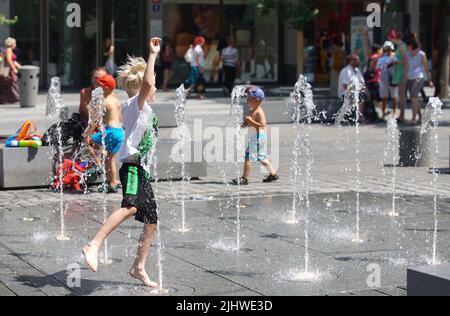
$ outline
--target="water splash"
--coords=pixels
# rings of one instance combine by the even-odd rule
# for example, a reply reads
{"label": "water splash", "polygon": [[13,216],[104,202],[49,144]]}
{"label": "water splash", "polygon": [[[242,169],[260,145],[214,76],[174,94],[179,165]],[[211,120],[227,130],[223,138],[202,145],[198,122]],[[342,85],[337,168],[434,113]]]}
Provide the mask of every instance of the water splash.
{"label": "water splash", "polygon": [[64,174],[63,166],[64,154],[62,140],[62,120],[61,116],[63,107],[63,101],[61,95],[61,88],[60,79],[57,77],[53,77],[48,92],[46,110],[46,119],[48,126],[56,126],[56,140],[52,136],[50,145],[54,148],[56,147],[56,153],[58,157],[58,180],[55,176],[53,180],[58,182],[58,186],[60,198],[59,204],[60,210],[60,233],[57,237],[57,240],[62,241],[70,240],[65,231],[65,219],[66,209],[64,203],[64,193],[63,172]]}
{"label": "water splash", "polygon": [[315,234],[317,237],[325,242],[328,242],[332,241],[332,242],[337,244],[341,243],[344,244],[349,242],[353,240],[354,236],[354,232],[353,230],[349,228],[333,227],[329,227],[327,228],[321,228],[316,231]]}
{"label": "water splash", "polygon": [[209,244],[209,246],[210,248],[219,250],[227,252],[238,252],[240,251],[242,246],[241,244],[237,244],[235,240],[223,239],[216,241]]}
{"label": "water splash", "polygon": [[[234,242],[227,242],[225,246],[222,240],[212,243],[208,246],[219,250],[233,252],[239,252],[241,247],[241,228],[240,215],[242,207],[240,195],[241,183],[240,156],[243,152],[244,142],[243,136],[245,136],[242,128],[244,113],[244,109],[241,104],[241,100],[245,95],[247,88],[246,86],[236,86],[232,92],[231,101],[231,107],[226,127],[226,154],[225,163],[217,165],[218,170],[222,177],[223,181],[226,186],[226,194],[230,194],[230,199],[226,199],[221,206],[222,212],[236,209],[236,218],[235,225],[236,237]],[[228,178],[237,178],[237,186],[232,186]]]}
{"label": "water splash", "polygon": [[230,124],[234,132],[234,141],[237,157],[233,161],[233,165],[234,171],[237,181],[236,189],[232,196],[232,200],[236,206],[236,250],[239,251],[241,246],[241,232],[240,234],[241,226],[241,171],[238,157],[244,152],[244,142],[242,141],[243,129],[242,129],[244,113],[243,107],[241,104],[241,100],[245,95],[247,88],[246,86],[236,86],[232,92],[232,98],[230,116]]}
{"label": "water splash", "polygon": [[355,113],[355,136],[356,140],[355,145],[356,177],[356,223],[354,243],[362,243],[360,228],[360,189],[361,183],[360,176],[361,172],[360,153],[360,132],[359,128],[360,114],[359,108],[360,102],[360,95],[363,87],[359,80],[356,76],[353,76],[350,81],[344,98],[344,102],[342,107],[338,113],[336,119],[336,125],[340,126],[349,119],[345,117]]}
{"label": "water splash", "polygon": [[439,138],[438,131],[439,121],[443,114],[442,108],[443,104],[439,98],[436,97],[430,98],[425,111],[424,118],[421,131],[421,136],[431,131],[432,138],[433,154],[433,187],[434,195],[433,199],[434,215],[434,231],[433,236],[432,257],[431,264],[434,265],[440,264],[440,263],[437,257],[437,247],[438,219],[437,217],[438,213],[438,209],[437,205],[438,201],[437,185],[439,176],[439,172],[437,170],[437,161],[439,153]]}
{"label": "water splash", "polygon": [[159,207],[157,199],[158,193],[158,158],[156,152],[158,141],[158,128],[155,124],[156,116],[149,108],[145,108],[141,113],[140,121],[145,124],[146,130],[150,131],[150,136],[152,140],[152,145],[146,157],[142,157],[141,162],[144,169],[150,176],[153,170],[154,188],[154,196],[156,200],[157,209],[158,223],[156,232],[157,254],[158,282],[159,288],[151,291],[152,294],[157,295],[169,294],[170,290],[165,289],[163,284],[164,278],[163,279],[164,268],[163,264],[164,260],[163,253],[164,246],[162,241],[161,228],[161,211]]}
{"label": "water splash", "polygon": [[50,239],[51,237],[49,233],[41,230],[39,230],[34,232],[33,233],[31,240],[32,238],[32,243],[35,244],[40,244]]}
{"label": "water splash", "polygon": [[[96,88],[92,93],[91,100],[88,106],[89,116],[89,120],[88,129],[92,126],[96,126],[101,134],[102,149],[106,148],[106,142],[105,144],[106,134],[106,130],[104,122],[104,117],[106,113],[106,110],[104,106],[105,101],[104,92],[102,88]],[[106,165],[106,154],[104,150],[101,150],[101,160],[102,182],[101,186],[102,196],[102,212],[104,217],[103,222],[105,223],[108,217],[109,213],[107,209],[107,188]],[[110,257],[109,250],[108,239],[105,239],[104,244],[104,256],[99,262],[103,264],[112,264],[113,262]]]}
{"label": "water splash", "polygon": [[[81,161],[85,162],[87,166],[89,166],[95,162],[88,149],[86,145],[82,144],[74,153],[72,156],[72,161],[76,162],[77,161]],[[89,170],[83,171],[77,169],[75,163],[72,167],[72,172],[79,176],[81,186],[83,187],[83,194],[85,194],[86,195],[89,191],[88,180],[88,176]]]}
{"label": "water splash", "polygon": [[47,96],[46,111],[46,119],[48,124],[55,124],[61,122],[61,114],[63,107],[63,101],[61,95],[61,88],[60,79],[57,77],[53,77],[49,88]]}
{"label": "water splash", "polygon": [[296,269],[292,269],[285,272],[280,273],[275,276],[278,280],[293,282],[319,282],[323,280],[327,279],[330,277],[328,273],[324,273],[317,271],[312,271],[306,272],[303,270]]}
{"label": "water splash", "polygon": [[296,124],[306,123],[310,124],[314,121],[312,120],[317,117],[317,112],[315,103],[313,101],[313,92],[311,86],[303,75],[300,75],[299,79],[295,85],[294,90],[291,94],[291,98],[293,98],[294,102],[294,106],[292,115],[292,119],[295,125]]}
{"label": "water splash", "polygon": [[392,196],[392,204],[391,211],[387,214],[392,217],[398,217],[399,213],[396,206],[397,194],[397,187],[396,183],[397,177],[397,165],[399,158],[398,152],[399,146],[399,131],[397,121],[396,119],[392,119],[388,121],[386,132],[386,145],[384,151],[384,158],[383,165],[392,164],[391,192]]}
{"label": "water splash", "polygon": [[186,220],[185,199],[186,201],[185,188],[186,184],[189,184],[189,177],[187,173],[186,164],[186,156],[185,149],[188,144],[188,140],[186,130],[187,130],[185,105],[188,93],[185,88],[183,83],[176,91],[176,100],[175,104],[176,108],[175,112],[175,116],[177,124],[177,134],[179,149],[180,156],[181,160],[181,192],[180,191],[181,199],[181,215],[182,223],[181,228],[177,231],[184,233],[189,232],[189,229],[186,224]]}
{"label": "water splash", "polygon": [[293,156],[291,170],[291,183],[293,187],[293,201],[291,213],[291,222],[295,223],[297,220],[297,199],[305,205],[304,227],[305,243],[304,270],[305,275],[309,275],[309,235],[310,213],[311,209],[310,200],[310,186],[312,181],[311,172],[313,161],[311,150],[310,133],[311,129],[310,125],[316,115],[316,107],[313,100],[313,95],[312,88],[305,77],[301,75],[297,83],[291,96],[294,102],[293,113],[292,117],[294,124],[293,126],[294,130],[295,138],[292,152]]}

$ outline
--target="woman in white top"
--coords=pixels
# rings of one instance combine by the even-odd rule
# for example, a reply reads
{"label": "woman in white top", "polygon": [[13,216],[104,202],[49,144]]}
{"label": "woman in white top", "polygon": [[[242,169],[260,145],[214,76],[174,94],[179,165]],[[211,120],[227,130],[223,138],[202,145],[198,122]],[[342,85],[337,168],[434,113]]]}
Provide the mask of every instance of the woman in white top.
{"label": "woman in white top", "polygon": [[431,73],[429,69],[428,64],[426,53],[421,50],[418,42],[416,39],[412,39],[408,45],[409,54],[408,52],[408,88],[410,95],[412,106],[413,113],[412,118],[412,122],[416,124],[421,124],[422,120],[421,105],[418,96],[423,87],[426,74],[429,79],[429,86],[433,88],[433,84],[431,80]]}
{"label": "woman in white top", "polygon": [[393,111],[392,115],[395,119],[397,108],[398,90],[398,86],[393,86],[392,83],[393,69],[397,62],[398,61],[396,56],[394,44],[390,41],[386,41],[383,46],[384,54],[378,61],[377,66],[381,71],[380,84],[380,96],[382,100],[382,110],[384,114],[386,112],[387,102],[389,97],[391,97],[393,105]]}

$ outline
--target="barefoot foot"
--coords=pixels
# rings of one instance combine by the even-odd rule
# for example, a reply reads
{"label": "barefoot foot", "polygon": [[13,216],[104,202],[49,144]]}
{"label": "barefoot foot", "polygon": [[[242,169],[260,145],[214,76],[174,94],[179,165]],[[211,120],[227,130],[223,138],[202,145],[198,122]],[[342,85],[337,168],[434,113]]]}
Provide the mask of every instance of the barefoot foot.
{"label": "barefoot foot", "polygon": [[136,268],[133,268],[130,272],[130,276],[133,278],[138,280],[142,282],[144,286],[152,288],[157,288],[158,286],[159,285],[155,282],[151,281],[148,275],[145,270],[141,270]]}
{"label": "barefoot foot", "polygon": [[82,250],[85,260],[86,263],[93,272],[97,272],[98,266],[98,257],[97,259],[98,253],[98,248],[95,247],[89,244]]}

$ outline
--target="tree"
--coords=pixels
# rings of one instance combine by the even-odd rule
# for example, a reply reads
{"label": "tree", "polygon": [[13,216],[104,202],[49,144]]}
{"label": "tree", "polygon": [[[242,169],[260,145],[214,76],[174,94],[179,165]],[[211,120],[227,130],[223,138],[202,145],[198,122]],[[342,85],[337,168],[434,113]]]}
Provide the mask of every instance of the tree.
{"label": "tree", "polygon": [[261,16],[267,16],[273,11],[275,11],[281,21],[286,21],[291,28],[297,30],[297,70],[298,74],[302,74],[304,70],[304,29],[307,24],[315,19],[319,12],[319,11],[316,7],[316,0],[251,0],[251,2],[255,4],[258,12]]}
{"label": "tree", "polygon": [[12,19],[7,19],[4,15],[0,14],[0,25],[9,26],[13,25],[18,22],[18,18],[17,16]]}
{"label": "tree", "polygon": [[437,96],[444,100],[449,100],[449,91],[448,87],[449,81],[449,38],[450,34],[449,30],[450,26],[449,20],[450,8],[450,0],[441,0],[439,4],[440,19],[439,24],[439,30],[440,28],[439,37],[439,48],[437,68],[436,97]]}

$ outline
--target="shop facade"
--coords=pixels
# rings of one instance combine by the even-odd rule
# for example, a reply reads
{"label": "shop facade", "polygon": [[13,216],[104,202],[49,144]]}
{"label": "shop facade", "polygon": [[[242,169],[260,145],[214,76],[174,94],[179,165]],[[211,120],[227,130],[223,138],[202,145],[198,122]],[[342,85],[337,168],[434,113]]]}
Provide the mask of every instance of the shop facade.
{"label": "shop facade", "polygon": [[[59,76],[64,87],[78,88],[89,83],[90,71],[97,66],[105,63],[105,46],[108,39],[114,38],[114,45],[116,49],[116,59],[123,60],[127,54],[139,54],[144,50],[145,42],[145,0],[126,1],[120,0],[20,0],[10,1],[11,16],[19,16],[19,22],[10,29],[11,36],[16,38],[19,45],[21,62],[27,64],[34,64],[41,67],[41,86],[47,86],[53,76]],[[68,26],[67,20],[72,10],[70,4],[78,4],[81,12],[79,26],[72,27]],[[129,20],[135,22],[129,24]]]}
{"label": "shop facade", "polygon": [[[78,88],[89,83],[89,73],[94,67],[106,64],[105,50],[108,43],[112,42],[115,48],[115,63],[120,66],[128,55],[144,56],[148,53],[147,40],[151,35],[169,38],[176,56],[172,84],[178,84],[186,79],[190,66],[184,61],[184,55],[195,36],[202,35],[207,39],[206,52],[205,79],[209,85],[220,85],[220,67],[219,52],[224,46],[228,37],[232,36],[236,41],[241,63],[238,79],[239,83],[289,84],[296,80],[296,33],[284,21],[280,21],[275,13],[267,17],[258,16],[255,7],[244,0],[99,0],[2,0],[0,4],[6,15],[19,17],[19,23],[9,28],[1,27],[0,34],[14,36],[18,41],[22,63],[41,66],[41,86],[46,88],[52,76],[59,76],[64,87]],[[436,1],[426,0],[395,0],[383,1],[382,28],[368,29],[363,26],[367,16],[366,7],[372,1],[354,0],[318,0],[316,4],[321,14],[305,28],[305,72],[312,82],[328,84],[331,61],[330,48],[335,38],[340,36],[344,38],[346,52],[363,52],[368,49],[371,42],[382,43],[391,27],[395,27],[405,33],[413,31],[419,34],[426,52],[431,56],[435,53],[438,31]],[[81,8],[81,27],[67,27],[68,6],[74,3]]]}
{"label": "shop facade", "polygon": [[316,51],[310,55],[315,58],[311,63],[315,68],[309,70],[314,82],[321,84],[329,84],[334,62],[333,57],[333,46],[342,41],[346,53],[357,53],[361,60],[361,68],[366,66],[373,44],[382,45],[387,39],[389,30],[394,28],[406,36],[414,32],[418,35],[423,49],[427,54],[431,66],[436,63],[438,46],[439,20],[438,1],[428,0],[392,0],[379,2],[381,7],[381,27],[370,28],[367,23],[367,6],[374,1],[342,0],[333,1],[327,0],[318,0],[317,4],[320,12],[314,23],[314,32],[308,33],[308,41],[310,45],[310,50]]}
{"label": "shop facade", "polygon": [[220,59],[219,52],[226,46],[227,38],[233,37],[235,39],[241,64],[237,81],[244,82],[279,82],[279,22],[276,14],[264,18],[258,15],[254,6],[248,5],[248,1],[242,0],[221,0],[186,1],[166,0],[162,7],[162,35],[170,38],[177,60],[174,66],[174,82],[180,82],[187,74],[188,68],[184,61],[184,55],[196,36],[200,35],[206,38],[207,43],[204,48],[206,57],[205,64],[205,81],[210,84],[218,84],[220,80]]}
{"label": "shop facade", "polygon": [[[243,0],[192,0],[188,1],[160,0],[6,0],[7,4],[2,6],[10,12],[6,15],[19,17],[19,22],[6,31],[2,26],[2,32],[17,38],[20,58],[24,64],[34,64],[41,67],[41,86],[46,87],[53,76],[59,76],[64,87],[78,88],[89,83],[90,70],[105,63],[105,50],[110,39],[115,48],[115,61],[118,66],[125,61],[128,54],[139,56],[147,54],[147,38],[151,35],[170,38],[176,54],[173,83],[179,83],[185,79],[189,67],[184,60],[184,54],[195,36],[202,35],[208,40],[205,49],[206,56],[205,77],[207,83],[213,85],[219,82],[220,65],[218,55],[221,48],[225,45],[227,37],[233,35],[236,39],[242,64],[239,80],[243,82],[279,82],[279,23],[275,14],[269,17],[263,18],[256,14],[255,8]],[[81,14],[81,27],[67,27],[67,19],[71,12],[69,8],[72,3],[79,5]]]}

